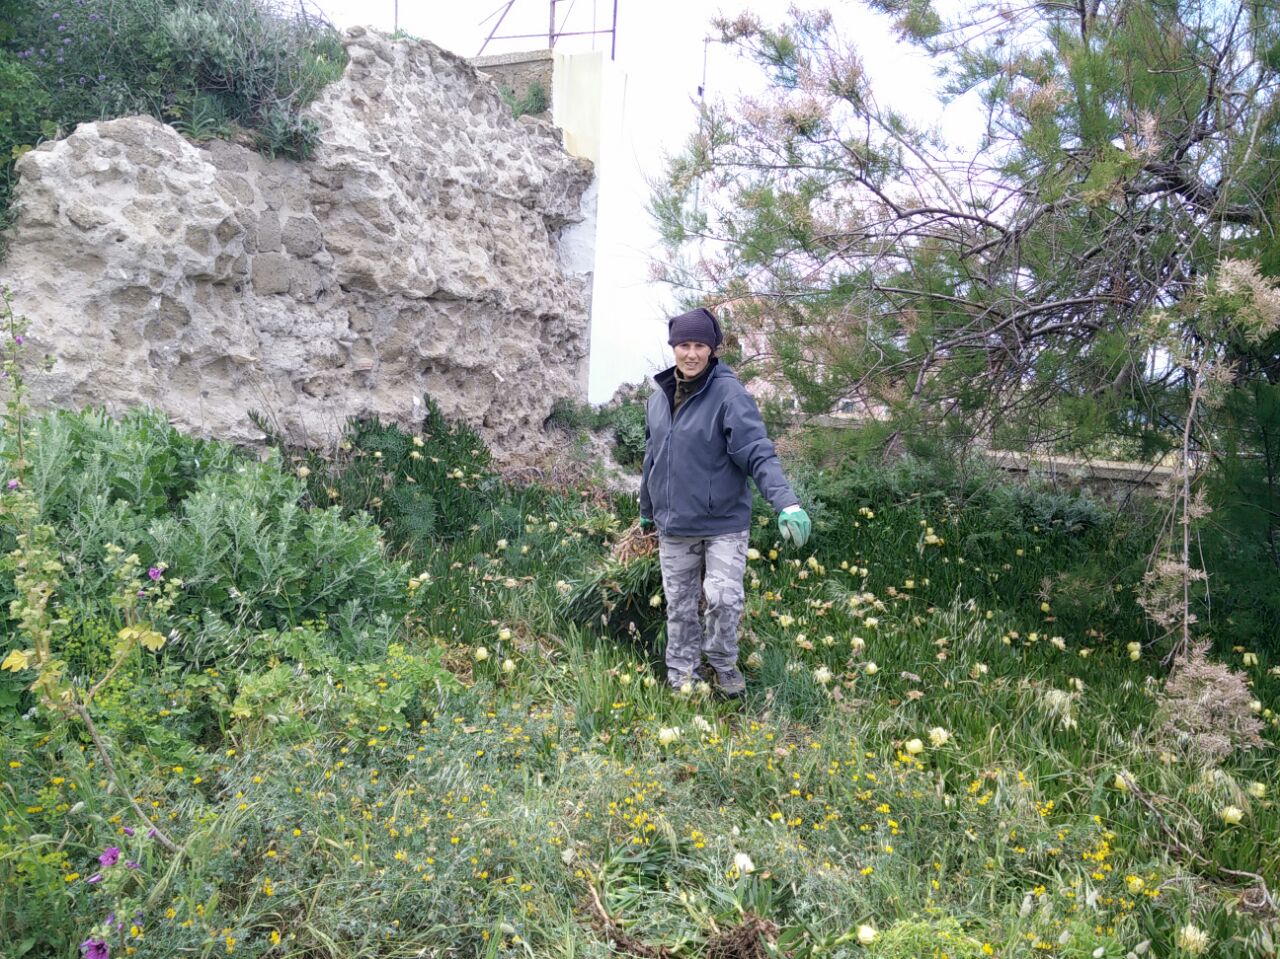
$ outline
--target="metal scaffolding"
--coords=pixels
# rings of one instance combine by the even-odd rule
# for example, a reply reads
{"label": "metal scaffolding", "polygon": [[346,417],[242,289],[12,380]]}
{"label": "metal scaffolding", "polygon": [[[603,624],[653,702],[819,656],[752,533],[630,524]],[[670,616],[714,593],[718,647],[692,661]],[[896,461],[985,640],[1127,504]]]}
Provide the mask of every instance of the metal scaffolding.
{"label": "metal scaffolding", "polygon": [[[563,37],[608,35],[611,41],[610,60],[616,59],[618,0],[612,0],[612,15],[611,24],[608,29],[600,29],[568,31],[564,28],[577,0],[570,0],[568,10],[557,25],[557,5],[565,0],[549,0],[549,25],[546,34],[548,49],[554,49],[557,40]],[[481,22],[481,26],[497,16],[496,22],[479,50],[477,56],[483,55],[490,42],[495,40],[543,38],[544,33],[499,35],[498,31],[517,0],[507,0]]]}

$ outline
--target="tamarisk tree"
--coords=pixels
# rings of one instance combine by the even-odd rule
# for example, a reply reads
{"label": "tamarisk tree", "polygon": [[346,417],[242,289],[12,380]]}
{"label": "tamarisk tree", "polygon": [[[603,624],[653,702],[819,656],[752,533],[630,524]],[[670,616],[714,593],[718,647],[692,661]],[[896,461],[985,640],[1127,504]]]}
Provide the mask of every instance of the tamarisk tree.
{"label": "tamarisk tree", "polygon": [[[651,204],[671,254],[659,271],[690,300],[728,307],[745,356],[771,365],[811,413],[848,399],[884,415],[900,437],[903,424],[951,428],[964,435],[1103,447],[1130,455],[1180,445],[1195,370],[1167,354],[1171,338],[1229,372],[1234,384],[1276,385],[1280,372],[1280,301],[1273,278],[1280,274],[1280,115],[1275,97],[1280,70],[1280,7],[1257,0],[1052,0],[1019,4],[964,4],[964,19],[946,22],[928,0],[871,0],[869,6],[894,20],[899,34],[931,55],[944,79],[945,95],[980,102],[977,145],[961,150],[877,99],[854,46],[844,41],[829,14],[795,11],[778,27],[749,14],[716,21],[722,39],[755,60],[768,74],[766,94],[704,108],[700,130],[667,167]],[[1216,295],[1224,264],[1233,282]]]}

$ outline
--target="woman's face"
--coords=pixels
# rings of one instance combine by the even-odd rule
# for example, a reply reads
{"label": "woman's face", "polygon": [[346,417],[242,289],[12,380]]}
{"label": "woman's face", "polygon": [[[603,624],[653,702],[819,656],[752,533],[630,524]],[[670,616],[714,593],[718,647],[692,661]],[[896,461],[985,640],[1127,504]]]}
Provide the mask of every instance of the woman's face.
{"label": "woman's face", "polygon": [[674,345],[674,351],[677,368],[683,377],[687,379],[698,376],[708,365],[712,350],[707,344],[696,342],[686,342]]}

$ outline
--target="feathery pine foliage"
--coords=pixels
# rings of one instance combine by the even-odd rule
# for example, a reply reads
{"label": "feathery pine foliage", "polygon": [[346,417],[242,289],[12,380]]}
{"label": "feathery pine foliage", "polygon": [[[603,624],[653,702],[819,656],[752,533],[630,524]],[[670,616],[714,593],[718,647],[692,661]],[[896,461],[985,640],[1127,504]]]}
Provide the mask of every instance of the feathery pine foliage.
{"label": "feathery pine foliage", "polygon": [[[798,12],[776,28],[749,14],[716,22],[724,39],[758,63],[771,80],[771,96],[706,108],[701,130],[669,165],[652,207],[673,255],[666,278],[701,302],[729,306],[735,328],[811,412],[826,412],[839,400],[852,400],[892,418],[899,430],[987,438],[998,428],[1008,440],[1150,456],[1174,446],[1195,374],[1164,357],[1159,335],[1209,343],[1243,387],[1280,377],[1278,198],[1280,194],[1280,11],[1272,4],[1199,0],[1033,4],[1013,10],[996,3],[961,5],[958,20],[946,20],[929,0],[874,0],[869,6],[895,17],[898,32],[933,57],[960,109],[979,101],[986,115],[978,145],[958,150],[877,99],[852,44],[840,37],[829,14]],[[1220,283],[1225,262],[1255,263],[1258,323],[1241,336],[1202,303],[1201,292]],[[1212,425],[1196,449],[1216,447]]]}

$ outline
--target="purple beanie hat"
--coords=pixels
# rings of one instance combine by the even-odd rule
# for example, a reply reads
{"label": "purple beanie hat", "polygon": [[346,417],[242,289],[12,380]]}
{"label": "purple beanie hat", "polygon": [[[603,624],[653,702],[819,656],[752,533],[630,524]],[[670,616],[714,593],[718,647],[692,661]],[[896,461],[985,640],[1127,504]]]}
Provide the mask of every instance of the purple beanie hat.
{"label": "purple beanie hat", "polygon": [[668,342],[671,346],[687,342],[703,343],[714,349],[719,346],[723,338],[719,324],[712,313],[704,308],[699,308],[669,319],[668,324],[669,333]]}

